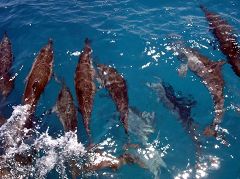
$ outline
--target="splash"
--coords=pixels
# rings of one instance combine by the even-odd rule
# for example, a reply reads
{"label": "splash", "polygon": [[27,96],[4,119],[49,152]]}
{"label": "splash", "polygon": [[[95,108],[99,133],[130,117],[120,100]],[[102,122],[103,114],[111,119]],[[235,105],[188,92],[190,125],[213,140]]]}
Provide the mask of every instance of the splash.
{"label": "splash", "polygon": [[146,143],[143,148],[138,148],[136,152],[136,156],[138,156],[148,170],[153,174],[155,179],[159,178],[160,176],[161,171],[160,168],[162,167],[166,169],[167,169],[167,165],[166,164],[162,158],[162,156],[164,156],[163,151],[159,150],[159,145],[160,143],[158,139],[157,139],[151,143]]}
{"label": "splash", "polygon": [[[22,106],[20,105],[18,106],[13,106],[14,111],[12,112],[12,116],[7,120],[5,124],[3,124],[0,128],[0,138],[3,142],[5,144],[6,150],[12,150],[15,148],[13,147],[17,147],[22,140],[22,137],[27,134],[28,130],[27,129],[23,130],[22,130],[26,121],[30,115],[29,113],[30,107],[30,105],[26,105]],[[9,151],[8,151],[8,153],[12,153]]]}
{"label": "splash", "polygon": [[13,107],[13,108],[12,116],[9,118],[5,124],[1,126],[0,131],[1,142],[3,143],[4,150],[4,154],[0,156],[1,159],[0,164],[0,172],[1,178],[26,178],[28,177],[45,178],[48,173],[55,168],[61,176],[66,176],[65,164],[74,159],[76,160],[82,157],[87,152],[82,144],[78,142],[76,132],[68,132],[58,138],[54,138],[49,135],[48,131],[41,133],[33,129],[30,134],[28,129],[24,128],[25,122],[30,115],[29,112],[30,106],[28,105],[22,106],[20,105]]}

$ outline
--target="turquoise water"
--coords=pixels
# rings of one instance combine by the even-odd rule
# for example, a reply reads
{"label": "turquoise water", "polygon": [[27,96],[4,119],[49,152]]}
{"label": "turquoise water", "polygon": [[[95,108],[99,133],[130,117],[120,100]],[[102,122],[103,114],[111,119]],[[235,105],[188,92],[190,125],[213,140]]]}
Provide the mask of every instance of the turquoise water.
{"label": "turquoise water", "polygon": [[[25,83],[25,79],[30,70],[35,57],[39,50],[47,41],[51,37],[54,41],[54,73],[58,76],[63,77],[71,91],[77,105],[74,83],[74,74],[78,59],[78,52],[82,51],[84,38],[90,38],[93,51],[93,61],[113,66],[123,75],[127,82],[129,98],[129,105],[135,107],[141,112],[155,113],[155,118],[150,122],[155,131],[148,139],[149,143],[158,142],[156,149],[164,152],[163,159],[168,168],[161,167],[161,174],[157,177],[164,178],[173,178],[185,172],[182,178],[189,174],[189,178],[194,178],[194,168],[195,162],[194,147],[190,137],[185,131],[174,114],[161,103],[157,101],[157,94],[146,86],[146,82],[158,82],[157,77],[172,85],[176,92],[181,91],[183,96],[191,95],[197,103],[192,110],[192,115],[198,126],[198,130],[202,133],[203,129],[210,123],[214,116],[212,99],[206,87],[201,83],[199,78],[189,70],[185,78],[179,77],[177,70],[181,63],[166,46],[171,41],[182,41],[189,46],[198,48],[200,52],[214,61],[226,59],[219,49],[213,47],[214,38],[209,29],[208,23],[199,7],[199,1],[167,1],[163,0],[141,1],[130,0],[120,1],[111,0],[99,1],[60,0],[56,1],[13,0],[9,1],[4,0],[0,1],[0,34],[7,31],[12,42],[14,57],[13,70],[16,74],[15,87],[5,104],[1,106],[1,111],[6,117],[10,117],[12,112],[12,106],[21,104]],[[208,166],[205,171],[207,174],[206,178],[240,178],[239,152],[240,142],[240,114],[237,110],[237,106],[240,107],[240,79],[233,72],[229,64],[223,66],[225,105],[225,113],[221,127],[226,130],[225,137],[230,145],[226,146],[215,139],[202,136],[204,161],[209,162],[211,157],[216,158],[218,167]],[[102,89],[96,93],[91,122],[91,128],[94,142],[99,143],[110,137],[115,143],[114,147],[109,147],[111,152],[117,154],[121,153],[122,147],[127,141],[123,128],[118,119],[118,114],[113,103],[106,90]],[[232,25],[237,35],[240,31],[240,2],[236,0],[232,1],[205,0],[200,2],[212,11],[218,13]],[[107,170],[99,171],[93,175],[88,175],[89,178],[147,178],[155,176],[148,170],[134,165],[126,165],[115,171]],[[37,107],[36,116],[40,116],[45,111],[54,106],[60,87],[55,81],[51,80],[42,95]],[[42,118],[39,131],[48,131],[54,138],[63,133],[61,125],[56,115],[52,114]],[[78,114],[78,136],[83,144],[87,144],[87,139],[80,114]],[[51,178],[59,178],[58,174],[54,168],[46,177]],[[136,121],[133,125],[139,125]]]}

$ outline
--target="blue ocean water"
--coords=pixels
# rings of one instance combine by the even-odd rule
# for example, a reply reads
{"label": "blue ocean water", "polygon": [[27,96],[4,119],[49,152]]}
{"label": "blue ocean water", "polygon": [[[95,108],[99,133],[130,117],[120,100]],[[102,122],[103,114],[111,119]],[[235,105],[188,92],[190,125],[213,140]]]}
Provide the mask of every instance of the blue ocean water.
{"label": "blue ocean water", "polygon": [[[197,103],[192,110],[192,116],[198,125],[200,133],[210,123],[214,116],[212,99],[207,89],[195,74],[189,70],[185,78],[179,77],[177,70],[181,63],[167,47],[168,42],[180,39],[189,46],[196,48],[211,60],[215,61],[226,58],[218,48],[213,47],[214,38],[209,29],[208,23],[203,13],[199,7],[200,3],[205,5],[210,10],[218,13],[232,25],[236,34],[240,34],[240,2],[236,0],[171,1],[161,0],[144,1],[128,0],[121,1],[111,0],[84,1],[76,0],[41,1],[33,0],[0,0],[0,35],[6,30],[11,40],[14,54],[14,63],[12,71],[17,74],[14,89],[1,111],[7,118],[11,116],[12,106],[20,104],[25,85],[25,79],[30,70],[35,57],[42,46],[47,43],[49,37],[54,40],[54,73],[58,76],[64,78],[74,97],[76,105],[77,101],[74,86],[74,75],[78,59],[78,55],[81,51],[86,37],[90,38],[93,51],[93,60],[97,63],[102,63],[113,66],[123,75],[127,82],[129,98],[129,105],[135,107],[140,111],[156,113],[152,124],[156,131],[149,138],[149,142],[159,141],[157,148],[160,152],[165,148],[163,159],[168,168],[161,167],[160,178],[194,178],[195,158],[194,147],[190,137],[183,128],[175,115],[157,99],[157,94],[146,86],[146,82],[157,82],[159,78],[172,85],[176,91],[180,91],[184,96],[191,95]],[[225,113],[221,127],[227,131],[225,135],[229,145],[224,145],[215,139],[202,136],[204,143],[203,156],[208,157],[217,158],[217,167],[209,166],[204,170],[207,174],[206,178],[240,178],[239,150],[240,144],[240,113],[237,109],[240,105],[240,79],[233,72],[229,64],[223,66],[225,105]],[[99,143],[109,137],[116,143],[117,147],[116,155],[121,152],[121,147],[128,141],[118,117],[115,106],[105,89],[100,89],[95,96],[91,122],[91,128],[94,142]],[[116,178],[153,178],[154,176],[149,170],[141,168],[135,165],[126,165],[115,171],[107,170],[99,171],[99,175],[87,176],[91,178],[106,178],[110,176]],[[61,86],[51,79],[42,95],[37,107],[36,116],[40,116],[45,111],[54,106]],[[56,115],[52,114],[41,119],[40,130],[44,131],[48,129],[50,134],[55,137],[63,133],[61,124]],[[87,144],[87,139],[80,114],[78,114],[78,136],[83,144]],[[48,178],[56,178],[60,177],[55,169],[48,173]],[[109,176],[102,174],[109,171]]]}

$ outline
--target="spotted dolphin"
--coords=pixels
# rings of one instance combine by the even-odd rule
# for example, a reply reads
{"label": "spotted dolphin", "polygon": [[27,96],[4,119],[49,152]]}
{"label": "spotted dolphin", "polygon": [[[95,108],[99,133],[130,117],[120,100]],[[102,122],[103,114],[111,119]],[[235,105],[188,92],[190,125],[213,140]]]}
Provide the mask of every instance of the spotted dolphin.
{"label": "spotted dolphin", "polygon": [[98,75],[102,84],[109,92],[112,98],[116,105],[118,112],[119,110],[120,115],[120,119],[124,126],[125,132],[127,135],[128,133],[128,117],[129,111],[128,106],[129,108],[128,102],[128,98],[127,85],[125,79],[118,73],[116,69],[113,68],[103,64],[99,64],[97,68],[98,70]]}
{"label": "spotted dolphin", "polygon": [[5,97],[9,95],[14,85],[14,79],[11,78],[10,69],[12,66],[13,58],[11,41],[10,40],[8,37],[7,33],[5,31],[5,33],[2,40],[0,44],[0,66],[1,64],[0,73],[0,92],[3,97]]}
{"label": "spotted dolphin", "polygon": [[227,21],[222,18],[219,14],[208,11],[207,8],[202,5],[200,5],[200,7],[203,11],[205,14],[206,18],[208,21],[213,34],[218,41],[220,46],[220,48],[224,55],[228,58],[228,62],[232,67],[232,68],[236,75],[240,76],[240,51],[239,44],[238,44],[236,36],[233,34],[234,32],[233,28],[227,23]]}
{"label": "spotted dolphin", "polygon": [[223,116],[224,112],[224,98],[223,93],[224,85],[224,81],[221,70],[222,65],[225,64],[225,61],[220,61],[214,62],[210,60],[206,57],[202,55],[197,51],[193,49],[184,47],[180,44],[179,44],[172,48],[177,51],[179,55],[178,58],[187,63],[183,65],[184,67],[183,71],[186,71],[189,67],[192,72],[193,72],[199,77],[204,85],[205,85],[212,97],[214,105],[215,116],[211,125],[205,129],[204,134],[208,136],[217,136],[217,132],[219,125],[222,121]]}
{"label": "spotted dolphin", "polygon": [[77,111],[73,101],[73,98],[69,88],[63,82],[62,87],[58,95],[57,101],[54,108],[53,109],[54,112],[56,112],[63,126],[65,132],[71,131],[73,132],[77,130]]}
{"label": "spotted dolphin", "polygon": [[96,87],[94,82],[95,74],[95,70],[93,67],[92,62],[92,58],[91,56],[92,50],[90,46],[90,42],[88,38],[85,41],[85,46],[82,53],[80,54],[78,63],[76,68],[75,75],[75,88],[79,106],[80,112],[82,116],[84,122],[84,126],[86,130],[89,140],[90,144],[92,142],[91,139],[90,122],[92,110],[93,106],[94,96],[96,92]]}
{"label": "spotted dolphin", "polygon": [[[48,44],[43,47],[40,51],[36,57],[31,69],[30,73],[28,74],[27,81],[25,89],[23,96],[23,104],[27,104],[31,106],[31,113],[35,111],[35,107],[41,95],[52,76],[52,70],[54,57],[53,59],[53,41],[49,38]],[[27,123],[31,122],[29,117],[29,120],[25,123]]]}

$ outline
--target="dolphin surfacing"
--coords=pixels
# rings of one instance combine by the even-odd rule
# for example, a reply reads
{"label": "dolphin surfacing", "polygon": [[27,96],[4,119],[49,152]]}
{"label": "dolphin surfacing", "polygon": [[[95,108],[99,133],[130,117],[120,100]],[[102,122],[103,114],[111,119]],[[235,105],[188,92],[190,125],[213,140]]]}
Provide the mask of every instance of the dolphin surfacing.
{"label": "dolphin surfacing", "polygon": [[[52,75],[53,59],[53,43],[51,39],[49,39],[48,44],[43,47],[40,51],[36,57],[31,69],[31,70],[27,78],[27,81],[25,89],[23,96],[23,104],[25,105],[27,104],[31,106],[30,113],[34,113],[36,105],[39,99],[47,84],[50,80]],[[31,125],[31,118],[30,118],[26,121],[26,125]]]}
{"label": "dolphin surfacing", "polygon": [[94,81],[95,75],[95,71],[92,64],[92,56],[91,58],[92,48],[91,50],[89,39],[85,39],[85,46],[82,53],[80,54],[78,63],[76,68],[75,75],[75,88],[79,106],[80,112],[82,116],[84,124],[90,143],[91,143],[91,139],[90,122],[92,110],[93,106],[94,96],[96,92],[96,87]]}
{"label": "dolphin surfacing", "polygon": [[206,57],[202,55],[198,52],[197,51],[190,48],[181,47],[181,45],[175,48],[175,50],[179,53],[179,57],[183,60],[185,59],[187,67],[199,77],[204,85],[205,85],[212,97],[214,105],[215,116],[211,125],[205,129],[204,134],[208,136],[213,136],[217,137],[217,130],[218,126],[222,121],[223,116],[224,112],[224,98],[223,93],[224,85],[224,81],[221,70],[222,65],[226,63],[223,61],[214,62],[210,60]]}
{"label": "dolphin surfacing", "polygon": [[127,135],[128,133],[128,117],[129,111],[128,106],[128,98],[127,85],[125,80],[117,71],[117,70],[111,67],[101,64],[99,64],[97,68],[98,68],[98,74],[100,78],[102,84],[109,92],[112,98],[116,105],[118,112],[119,110],[120,115],[120,119],[124,126],[125,132]]}
{"label": "dolphin surfacing", "polygon": [[12,79],[11,78],[10,69],[12,66],[13,58],[11,41],[10,40],[7,34],[6,31],[1,42],[0,43],[0,67],[1,65],[0,72],[0,92],[3,97],[7,97],[10,93],[13,88],[14,84],[14,80]]}
{"label": "dolphin surfacing", "polygon": [[207,20],[208,20],[210,28],[212,29],[212,32],[217,40],[218,40],[220,47],[220,48],[224,55],[228,58],[228,62],[232,67],[232,68],[236,75],[240,77],[240,51],[239,44],[238,44],[236,36],[232,33],[234,32],[233,28],[227,23],[228,22],[219,16],[221,15],[208,11],[207,8],[202,5],[200,5],[200,7],[203,11],[205,14]]}

